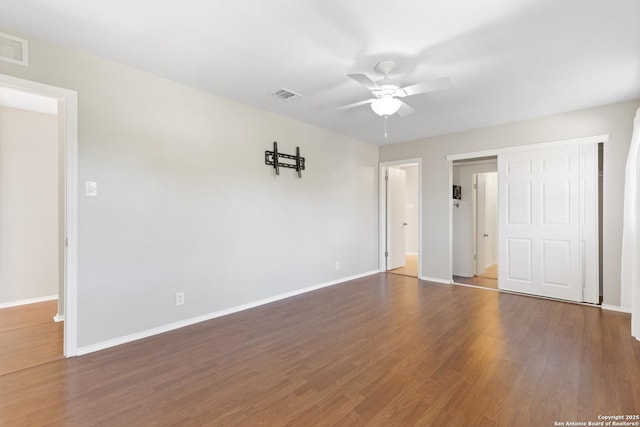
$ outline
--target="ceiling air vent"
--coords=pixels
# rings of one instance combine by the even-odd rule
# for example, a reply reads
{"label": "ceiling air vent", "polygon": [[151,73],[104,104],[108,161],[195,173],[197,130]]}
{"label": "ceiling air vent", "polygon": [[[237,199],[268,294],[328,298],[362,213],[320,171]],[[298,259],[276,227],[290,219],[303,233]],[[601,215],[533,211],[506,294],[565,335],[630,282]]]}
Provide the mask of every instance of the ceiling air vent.
{"label": "ceiling air vent", "polygon": [[2,33],[0,33],[0,60],[26,66],[28,66],[28,41],[24,39]]}
{"label": "ceiling air vent", "polygon": [[298,98],[302,97],[303,96],[299,94],[284,88],[276,91],[272,93],[272,97],[273,96],[283,101],[291,101]]}

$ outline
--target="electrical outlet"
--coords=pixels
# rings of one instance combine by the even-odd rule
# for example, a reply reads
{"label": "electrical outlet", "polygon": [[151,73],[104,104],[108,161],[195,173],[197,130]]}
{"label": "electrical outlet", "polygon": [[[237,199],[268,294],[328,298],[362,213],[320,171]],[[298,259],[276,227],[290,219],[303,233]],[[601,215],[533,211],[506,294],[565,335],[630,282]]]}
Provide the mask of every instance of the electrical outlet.
{"label": "electrical outlet", "polygon": [[340,268],[340,263],[341,262],[337,261],[335,263],[335,270],[339,270]]}
{"label": "electrical outlet", "polygon": [[176,306],[183,305],[185,301],[185,296],[184,292],[177,292],[175,296],[175,302]]}

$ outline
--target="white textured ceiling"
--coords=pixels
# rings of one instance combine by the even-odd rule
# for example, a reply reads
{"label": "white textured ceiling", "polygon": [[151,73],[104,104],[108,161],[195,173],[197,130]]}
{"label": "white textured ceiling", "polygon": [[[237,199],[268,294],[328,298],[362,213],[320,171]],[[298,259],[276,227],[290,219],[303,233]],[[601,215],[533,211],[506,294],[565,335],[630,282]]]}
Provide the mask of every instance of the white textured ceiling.
{"label": "white textured ceiling", "polygon": [[[408,0],[391,2],[379,0],[178,0],[21,0],[1,3],[0,26],[125,64],[270,111],[377,144],[399,142],[611,103],[640,97],[640,0]],[[389,119],[389,139],[383,137],[383,121],[366,106],[346,111],[334,111],[336,107],[369,97],[369,92],[345,74],[365,72],[374,78],[373,66],[383,58],[399,62],[393,75],[403,86],[447,75],[454,85],[448,90],[404,99],[419,112],[406,118],[394,116]],[[281,87],[303,94],[303,98],[286,103],[268,95]]]}

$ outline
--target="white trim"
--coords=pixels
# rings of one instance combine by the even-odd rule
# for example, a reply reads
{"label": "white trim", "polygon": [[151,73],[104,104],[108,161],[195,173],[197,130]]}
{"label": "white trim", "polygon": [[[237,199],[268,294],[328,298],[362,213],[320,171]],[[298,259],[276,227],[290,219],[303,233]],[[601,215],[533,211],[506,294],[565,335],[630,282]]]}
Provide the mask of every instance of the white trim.
{"label": "white trim", "polygon": [[418,216],[419,220],[418,229],[419,240],[418,245],[418,278],[422,273],[422,259],[423,249],[422,245],[423,227],[423,217],[422,184],[423,179],[422,166],[422,158],[412,158],[402,160],[383,162],[379,164],[379,269],[381,273],[386,271],[385,253],[386,239],[386,232],[385,228],[386,222],[386,192],[385,173],[387,168],[392,167],[398,167],[414,165],[418,165]]}
{"label": "white trim", "polygon": [[199,316],[168,324],[125,336],[104,341],[94,344],[77,348],[77,355],[82,355],[112,347],[145,338],[188,326],[213,319],[242,311],[316,290],[379,273],[377,270],[367,272],[331,281],[259,300],[225,309]]}
{"label": "white trim", "polygon": [[416,166],[414,165],[419,164],[422,162],[422,158],[411,158],[409,159],[391,161],[380,163],[381,166],[388,167],[395,167]]}
{"label": "white trim", "polygon": [[0,309],[8,308],[13,307],[43,302],[50,301],[59,299],[57,295],[51,295],[49,296],[39,297],[35,298],[19,300],[5,303],[0,303]]}
{"label": "white trim", "polygon": [[54,322],[59,323],[59,322],[63,322],[65,320],[65,316],[64,315],[56,314],[53,318]]}
{"label": "white trim", "polygon": [[602,134],[604,135],[599,135],[569,139],[515,146],[465,153],[457,154],[451,154],[446,156],[446,160],[451,161],[494,156],[506,153],[537,149],[548,148],[563,145],[577,144],[596,143],[604,143],[609,141],[609,134]]}
{"label": "white trim", "polygon": [[453,283],[452,280],[443,279],[439,278],[430,277],[426,276],[421,276],[420,279],[421,280],[438,283],[442,284],[446,284],[448,285]]}
{"label": "white trim", "polygon": [[618,312],[631,314],[632,313],[631,309],[625,307],[603,304],[599,307],[604,310],[613,311]]}
{"label": "white trim", "polygon": [[58,114],[58,100],[50,97],[45,97],[38,95],[12,89],[4,86],[0,86],[0,105],[5,107],[52,115],[55,116]]}
{"label": "white trim", "polygon": [[65,154],[65,224],[66,242],[64,298],[66,320],[64,324],[64,356],[69,357],[77,355],[77,259],[77,225],[78,219],[77,208],[77,157],[78,135],[78,107],[77,92],[71,90],[0,74],[0,85],[27,92],[57,99],[62,102],[64,110],[59,112],[64,117],[64,131],[65,137],[63,143]]}

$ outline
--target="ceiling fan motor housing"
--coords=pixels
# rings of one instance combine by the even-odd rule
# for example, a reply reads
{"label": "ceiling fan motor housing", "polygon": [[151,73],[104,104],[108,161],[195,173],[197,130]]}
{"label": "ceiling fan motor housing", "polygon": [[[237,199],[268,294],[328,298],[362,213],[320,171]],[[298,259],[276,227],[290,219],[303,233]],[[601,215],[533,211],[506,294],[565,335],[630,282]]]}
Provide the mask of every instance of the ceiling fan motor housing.
{"label": "ceiling fan motor housing", "polygon": [[386,60],[377,63],[374,69],[378,72],[384,75],[385,79],[391,71],[396,67],[396,61]]}
{"label": "ceiling fan motor housing", "polygon": [[392,97],[396,96],[399,89],[398,85],[390,84],[379,84],[379,88],[372,90],[372,94],[377,98]]}

